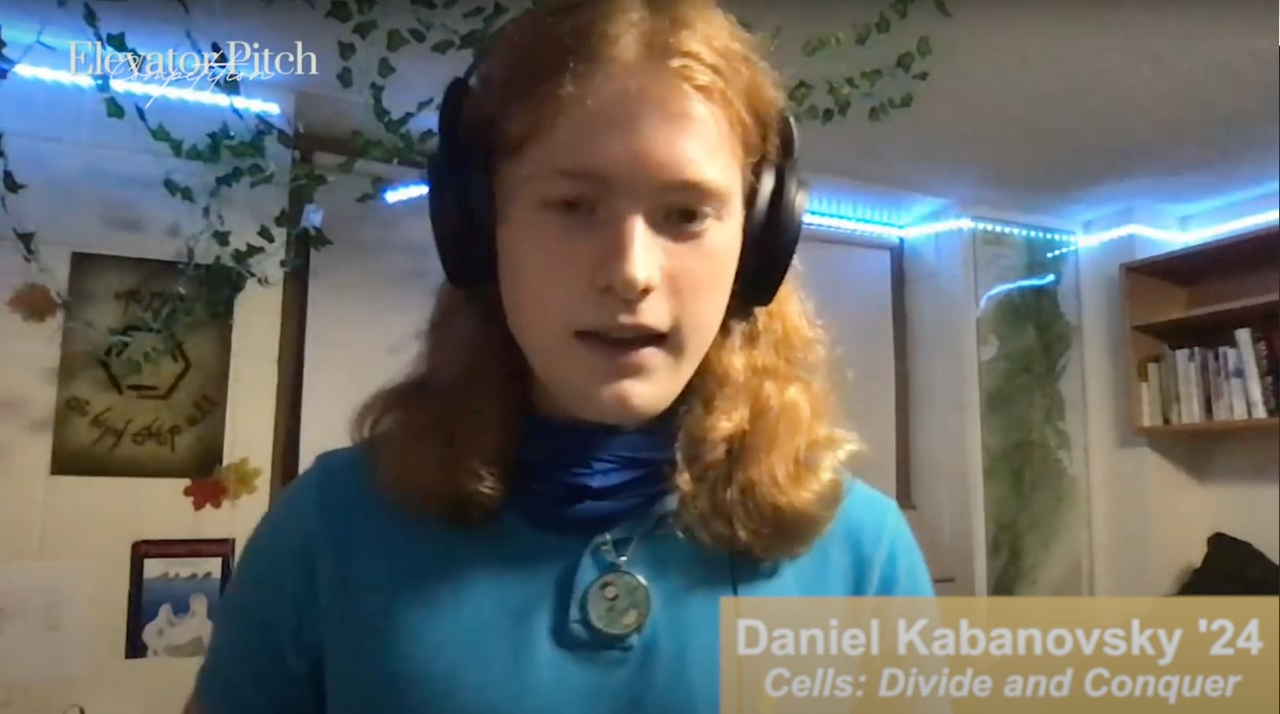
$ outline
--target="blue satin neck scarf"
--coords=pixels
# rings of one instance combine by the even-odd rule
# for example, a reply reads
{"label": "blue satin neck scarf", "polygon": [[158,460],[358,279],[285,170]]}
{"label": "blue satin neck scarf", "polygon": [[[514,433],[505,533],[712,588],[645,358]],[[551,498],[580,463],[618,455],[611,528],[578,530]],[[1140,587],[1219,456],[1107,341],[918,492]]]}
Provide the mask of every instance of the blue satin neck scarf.
{"label": "blue satin neck scarf", "polygon": [[603,424],[553,419],[535,415],[525,419],[522,443],[515,456],[511,484],[511,505],[526,521],[537,527],[560,531],[604,531],[653,508],[671,492],[671,477],[676,461],[677,421],[673,413],[663,415],[646,425],[631,429]]}

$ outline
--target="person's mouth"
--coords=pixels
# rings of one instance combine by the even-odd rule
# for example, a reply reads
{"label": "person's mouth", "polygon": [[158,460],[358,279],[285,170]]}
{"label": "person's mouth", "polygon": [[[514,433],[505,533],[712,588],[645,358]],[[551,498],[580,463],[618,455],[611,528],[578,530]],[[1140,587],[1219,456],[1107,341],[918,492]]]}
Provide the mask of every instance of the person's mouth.
{"label": "person's mouth", "polygon": [[668,331],[645,325],[627,325],[575,331],[575,338],[591,347],[618,354],[629,354],[652,348],[663,348],[668,342],[670,334]]}

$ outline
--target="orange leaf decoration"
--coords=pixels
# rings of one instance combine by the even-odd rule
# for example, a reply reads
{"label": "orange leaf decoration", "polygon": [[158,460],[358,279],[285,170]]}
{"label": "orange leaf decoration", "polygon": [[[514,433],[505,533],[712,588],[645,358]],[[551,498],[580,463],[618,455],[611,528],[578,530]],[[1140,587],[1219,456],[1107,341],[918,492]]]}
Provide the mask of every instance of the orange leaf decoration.
{"label": "orange leaf decoration", "polygon": [[22,318],[25,322],[42,323],[54,316],[60,310],[60,304],[47,286],[37,283],[25,283],[16,289],[7,302],[9,309]]}
{"label": "orange leaf decoration", "polygon": [[199,511],[208,506],[216,509],[221,508],[223,501],[227,494],[227,490],[223,481],[215,475],[210,477],[193,479],[189,485],[182,492],[192,499],[194,510]]}

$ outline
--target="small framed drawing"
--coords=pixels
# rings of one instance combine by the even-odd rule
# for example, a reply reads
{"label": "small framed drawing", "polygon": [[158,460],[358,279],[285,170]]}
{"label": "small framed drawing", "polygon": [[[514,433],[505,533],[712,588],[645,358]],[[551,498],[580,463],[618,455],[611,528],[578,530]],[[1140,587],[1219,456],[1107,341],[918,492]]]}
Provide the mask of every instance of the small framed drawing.
{"label": "small framed drawing", "polygon": [[126,659],[154,657],[171,658],[202,657],[207,650],[221,597],[230,580],[235,553],[234,539],[193,539],[189,540],[149,540],[135,542],[132,547],[126,635]]}

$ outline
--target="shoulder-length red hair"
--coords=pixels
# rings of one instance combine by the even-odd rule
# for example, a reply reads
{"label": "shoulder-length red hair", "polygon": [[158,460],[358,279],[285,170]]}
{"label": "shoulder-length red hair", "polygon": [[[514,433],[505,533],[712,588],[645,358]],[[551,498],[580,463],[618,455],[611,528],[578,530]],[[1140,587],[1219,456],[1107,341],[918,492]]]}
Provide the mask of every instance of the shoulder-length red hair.
{"label": "shoulder-length red hair", "polygon": [[[675,486],[680,496],[678,512],[683,529],[707,544],[770,559],[801,553],[828,525],[842,500],[841,464],[854,447],[854,436],[839,427],[825,335],[798,289],[793,274],[770,305],[743,319],[727,320],[683,396]],[[501,31],[477,71],[475,97],[463,122],[469,131],[483,132],[498,161],[516,154],[572,93],[576,79],[607,62],[660,62],[724,112],[744,147],[744,188],[756,160],[777,154],[777,119],[784,101],[779,79],[762,58],[752,36],[711,0],[569,0],[538,4]],[[496,290],[462,292],[446,285],[439,294],[420,357],[410,375],[374,395],[358,412],[353,429],[355,439],[372,445],[380,481],[397,501],[451,522],[471,523],[493,516],[503,501],[530,384],[529,368],[509,331]]]}

